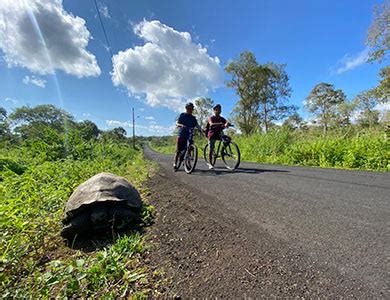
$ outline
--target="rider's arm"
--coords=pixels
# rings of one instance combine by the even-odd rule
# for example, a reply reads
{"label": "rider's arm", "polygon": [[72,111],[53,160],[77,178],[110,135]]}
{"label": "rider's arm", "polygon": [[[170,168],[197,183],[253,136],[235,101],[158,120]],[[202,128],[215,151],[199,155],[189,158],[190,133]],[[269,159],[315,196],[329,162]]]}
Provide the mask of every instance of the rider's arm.
{"label": "rider's arm", "polygon": [[184,119],[183,114],[180,114],[180,115],[176,122],[176,126],[177,128],[184,127],[186,126],[183,124]]}
{"label": "rider's arm", "polygon": [[202,131],[202,129],[197,120],[196,119],[196,123],[195,127],[200,131]]}
{"label": "rider's arm", "polygon": [[186,126],[180,123],[179,122],[178,120],[176,123],[176,127],[186,127]]}

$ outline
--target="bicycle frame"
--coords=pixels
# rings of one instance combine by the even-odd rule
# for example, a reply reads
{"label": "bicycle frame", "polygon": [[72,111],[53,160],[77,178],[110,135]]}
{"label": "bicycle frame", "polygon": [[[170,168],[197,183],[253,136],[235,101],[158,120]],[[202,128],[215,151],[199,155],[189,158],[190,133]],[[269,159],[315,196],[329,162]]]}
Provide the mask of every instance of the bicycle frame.
{"label": "bicycle frame", "polygon": [[190,145],[194,143],[193,139],[194,133],[194,129],[190,129],[189,132],[189,136],[186,143],[186,148],[180,152],[180,153],[179,157],[181,161],[184,160],[185,154],[186,154],[188,149]]}
{"label": "bicycle frame", "polygon": [[[231,170],[235,170],[239,166],[240,162],[240,151],[237,145],[228,135],[222,134],[220,138],[216,142],[214,146],[213,152],[211,156],[211,161],[210,158],[210,142],[206,145],[203,151],[205,161],[213,165],[215,164],[218,158],[222,158],[223,161],[226,167]],[[233,157],[233,160],[228,159]],[[233,165],[229,162],[234,162]],[[231,152],[234,150],[235,154]]]}
{"label": "bicycle frame", "polygon": [[216,147],[214,148],[214,152],[216,156],[215,157],[216,159],[222,157],[221,150],[221,144],[225,143],[229,143],[231,142],[231,138],[229,136],[225,135],[221,135],[221,138],[217,140],[218,144],[217,151],[215,151]]}

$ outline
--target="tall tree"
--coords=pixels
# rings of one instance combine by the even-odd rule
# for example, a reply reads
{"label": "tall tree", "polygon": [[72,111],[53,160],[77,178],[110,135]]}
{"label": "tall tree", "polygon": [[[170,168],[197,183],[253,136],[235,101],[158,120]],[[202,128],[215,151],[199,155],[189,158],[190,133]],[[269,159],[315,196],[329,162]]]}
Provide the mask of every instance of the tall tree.
{"label": "tall tree", "polygon": [[260,98],[259,105],[259,116],[261,125],[263,125],[266,133],[269,131],[270,124],[275,121],[282,119],[294,113],[296,107],[285,103],[287,99],[291,94],[291,89],[289,85],[289,79],[285,69],[285,64],[279,64],[270,63],[260,66],[267,70],[265,84],[260,85],[259,98]]}
{"label": "tall tree", "polygon": [[207,123],[207,119],[212,113],[212,108],[214,104],[214,102],[211,98],[207,98],[203,97],[195,100],[195,106],[194,115],[197,117],[199,125],[203,128],[205,127]]}
{"label": "tall tree", "polygon": [[[380,62],[389,58],[390,42],[390,0],[386,0],[385,2],[374,7],[374,19],[368,31],[366,42],[371,48],[370,57],[371,62],[377,61]],[[381,78],[378,86],[372,89],[371,92],[374,93],[380,102],[385,103],[390,101],[390,66],[388,65],[379,71],[379,75]]]}
{"label": "tall tree", "polygon": [[9,131],[9,126],[7,120],[7,112],[5,108],[1,107],[0,108],[0,139],[3,139],[9,136],[10,132]]}
{"label": "tall tree", "polygon": [[354,112],[357,106],[357,105],[356,101],[349,102],[347,101],[342,101],[337,105],[336,110],[336,117],[334,121],[336,126],[347,126],[351,124],[351,120]]}
{"label": "tall tree", "polygon": [[377,124],[379,119],[379,111],[374,108],[379,104],[378,99],[375,94],[370,90],[368,91],[363,92],[356,96],[354,101],[356,102],[357,106],[360,110],[360,114],[358,118],[358,122],[362,125],[364,126],[368,126],[369,128],[373,127],[373,125]]}
{"label": "tall tree", "polygon": [[332,84],[322,82],[316,85],[312,90],[305,100],[306,101],[305,106],[308,111],[316,118],[318,123],[322,125],[324,134],[328,131],[329,126],[335,119],[338,105],[346,101],[346,97],[342,90],[338,89],[336,90]]}
{"label": "tall tree", "polygon": [[49,104],[39,105],[33,108],[26,106],[21,107],[16,109],[13,113],[8,116],[14,126],[16,126],[15,131],[20,133],[24,136],[28,136],[32,135],[39,134],[40,128],[47,126],[59,132],[64,132],[68,126],[74,126],[74,121],[73,116],[67,112],[52,105]]}
{"label": "tall tree", "polygon": [[292,115],[291,115],[283,122],[282,126],[285,127],[286,127],[291,130],[295,130],[300,128],[304,126],[305,124],[302,117],[300,116],[298,112],[295,111]]}
{"label": "tall tree", "polygon": [[388,58],[388,55],[390,48],[390,0],[385,0],[385,2],[374,7],[374,18],[372,23],[369,29],[366,41],[367,45],[371,47],[370,60],[373,61],[381,61]]}
{"label": "tall tree", "polygon": [[84,120],[84,121],[77,123],[76,127],[80,132],[81,136],[84,140],[88,140],[95,139],[97,138],[100,132],[96,124],[89,120]]}
{"label": "tall tree", "polygon": [[240,54],[240,56],[238,60],[230,62],[225,68],[226,72],[232,75],[231,80],[227,82],[227,86],[235,89],[236,93],[239,97],[239,99],[232,113],[234,119],[240,129],[245,135],[249,135],[255,132],[259,123],[259,103],[260,101],[259,94],[261,86],[265,85],[269,71],[269,69],[265,68],[257,63],[255,56],[250,51],[245,51]]}
{"label": "tall tree", "polygon": [[389,66],[382,68],[379,73],[381,79],[378,86],[374,88],[371,90],[372,92],[378,100],[379,102],[384,103],[388,103],[390,100],[390,66]]}

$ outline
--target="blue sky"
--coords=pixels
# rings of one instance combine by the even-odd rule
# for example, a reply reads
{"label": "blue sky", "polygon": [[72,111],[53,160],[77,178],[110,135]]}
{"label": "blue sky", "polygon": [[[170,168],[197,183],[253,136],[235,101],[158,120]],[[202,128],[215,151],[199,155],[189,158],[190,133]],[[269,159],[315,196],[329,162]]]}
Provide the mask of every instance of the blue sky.
{"label": "blue sky", "polygon": [[114,64],[106,43],[93,0],[77,1],[63,0],[31,0],[28,8],[21,1],[5,0],[0,9],[0,104],[10,112],[13,108],[25,105],[33,106],[45,103],[50,103],[63,108],[73,114],[77,120],[88,119],[94,121],[102,130],[122,126],[131,134],[131,108],[135,107],[137,118],[136,133],[140,135],[162,135],[170,133],[176,116],[186,101],[201,96],[207,96],[223,106],[223,114],[228,117],[237,99],[234,91],[223,84],[230,77],[222,70],[227,62],[238,57],[242,51],[248,50],[254,53],[259,63],[273,62],[286,64],[292,90],[291,103],[301,107],[300,113],[307,118],[302,102],[316,84],[324,81],[344,90],[349,98],[377,84],[379,70],[383,65],[366,63],[367,49],[364,43],[368,28],[372,20],[372,7],[382,1],[312,1],[307,0],[225,1],[153,1],[96,0],[98,4],[114,57]]}

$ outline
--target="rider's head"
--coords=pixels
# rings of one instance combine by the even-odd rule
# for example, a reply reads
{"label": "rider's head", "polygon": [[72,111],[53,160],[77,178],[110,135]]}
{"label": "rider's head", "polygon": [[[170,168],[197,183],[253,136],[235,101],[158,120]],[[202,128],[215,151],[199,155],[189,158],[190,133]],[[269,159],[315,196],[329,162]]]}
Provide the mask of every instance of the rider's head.
{"label": "rider's head", "polygon": [[220,115],[221,111],[221,106],[222,105],[218,104],[213,107],[213,108],[215,115],[218,115],[216,116]]}
{"label": "rider's head", "polygon": [[193,103],[189,102],[185,105],[185,108],[187,113],[192,114],[194,107]]}

